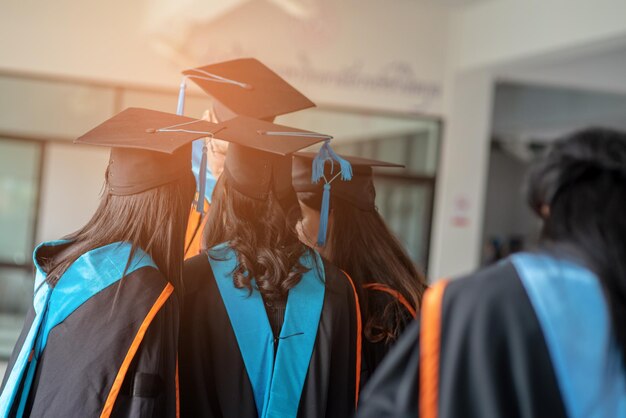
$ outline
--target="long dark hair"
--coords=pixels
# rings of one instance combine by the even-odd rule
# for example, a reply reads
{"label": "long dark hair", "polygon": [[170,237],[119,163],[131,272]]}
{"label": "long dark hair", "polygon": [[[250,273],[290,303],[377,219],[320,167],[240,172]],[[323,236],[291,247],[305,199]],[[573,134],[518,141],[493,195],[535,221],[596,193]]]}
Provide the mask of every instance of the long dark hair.
{"label": "long dark hair", "polygon": [[259,290],[267,300],[284,299],[287,295],[289,290],[298,284],[307,269],[300,262],[300,258],[308,249],[298,240],[295,227],[299,214],[295,193],[284,201],[279,201],[271,191],[265,200],[252,199],[241,193],[231,186],[227,175],[221,175],[215,187],[212,204],[203,237],[203,251],[225,242],[237,253],[238,264],[233,274],[234,285],[238,288],[246,288],[252,291],[251,279],[254,279]]}
{"label": "long dark hair", "polygon": [[582,256],[588,267],[596,273],[603,287],[608,303],[614,331],[621,348],[623,357],[626,362],[626,134],[616,131],[596,128],[578,132],[556,143],[545,159],[534,166],[528,177],[528,203],[544,220],[542,235],[542,243],[549,248],[571,247]]}
{"label": "long dark hair", "polygon": [[[418,308],[426,286],[424,275],[420,273],[398,240],[390,230],[376,209],[370,211],[362,210],[339,198],[331,196],[330,206],[333,218],[329,225],[327,244],[332,252],[328,257],[332,263],[349,274],[358,288],[360,294],[364,295],[363,286],[369,283],[381,283],[399,292],[412,306]],[[383,341],[388,342],[395,340],[401,330],[403,320],[406,316],[404,307],[397,301],[390,302],[383,310],[372,310],[368,305],[368,297],[362,297],[360,303],[365,324],[364,331],[366,338],[373,342]],[[322,193],[302,192],[297,194],[299,201],[311,208],[320,208]]]}
{"label": "long dark hair", "polygon": [[182,283],[181,280],[186,222],[195,188],[195,182],[190,171],[189,176],[137,194],[125,196],[111,195],[106,187],[97,210],[84,227],[63,238],[72,241],[67,251],[62,251],[59,257],[45,260],[44,267],[47,272],[47,281],[53,287],[67,268],[86,252],[116,242],[126,242],[132,245],[129,260],[123,271],[126,270],[138,248],[146,252],[153,260],[159,269],[178,291]]}

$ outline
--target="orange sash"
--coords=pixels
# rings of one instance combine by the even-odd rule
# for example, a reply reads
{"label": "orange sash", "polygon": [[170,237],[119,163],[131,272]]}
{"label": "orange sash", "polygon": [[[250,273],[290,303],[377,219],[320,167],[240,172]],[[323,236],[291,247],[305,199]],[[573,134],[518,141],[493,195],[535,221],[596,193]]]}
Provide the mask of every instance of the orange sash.
{"label": "orange sash", "polygon": [[203,231],[208,218],[207,214],[210,209],[210,205],[205,199],[204,206],[205,215],[203,220],[200,214],[196,211],[195,206],[191,208],[188,220],[185,242],[185,259],[190,258],[200,253],[202,245],[202,241]]}
{"label": "orange sash", "polygon": [[384,292],[389,294],[397,299],[400,304],[402,304],[414,319],[416,318],[416,310],[406,299],[400,292],[384,284],[378,283],[368,283],[364,285],[363,284],[363,288],[368,289]]}
{"label": "orange sash", "polygon": [[425,292],[422,303],[421,316],[420,343],[420,365],[419,388],[419,416],[422,418],[438,418],[439,378],[442,306],[443,297],[448,281],[443,280],[436,283]]}

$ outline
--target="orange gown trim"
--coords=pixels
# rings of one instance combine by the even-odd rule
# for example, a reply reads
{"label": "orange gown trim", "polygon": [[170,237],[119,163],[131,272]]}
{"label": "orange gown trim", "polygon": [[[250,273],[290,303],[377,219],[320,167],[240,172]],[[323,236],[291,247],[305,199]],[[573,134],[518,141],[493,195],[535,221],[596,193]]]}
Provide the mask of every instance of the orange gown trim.
{"label": "orange gown trim", "polygon": [[204,219],[202,219],[200,214],[196,211],[195,206],[191,208],[188,220],[185,241],[185,260],[201,253],[203,231],[208,218],[207,214],[210,209],[210,204],[205,200],[204,208],[205,214]]}
{"label": "orange gown trim", "polygon": [[419,399],[419,416],[422,418],[438,418],[439,380],[440,349],[441,337],[442,303],[447,281],[443,280],[436,283],[425,292],[423,299],[421,313],[420,346]]}
{"label": "orange gown trim", "polygon": [[416,310],[400,292],[384,284],[378,283],[368,283],[363,285],[363,288],[383,292],[388,294],[397,299],[400,304],[402,304],[409,313],[415,320],[416,316]]}

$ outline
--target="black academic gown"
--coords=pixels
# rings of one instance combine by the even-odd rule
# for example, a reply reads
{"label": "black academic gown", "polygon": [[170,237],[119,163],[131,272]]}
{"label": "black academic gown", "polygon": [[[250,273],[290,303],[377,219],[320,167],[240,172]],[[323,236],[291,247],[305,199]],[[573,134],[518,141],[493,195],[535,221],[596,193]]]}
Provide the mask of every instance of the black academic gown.
{"label": "black academic gown", "polygon": [[[538,319],[513,265],[509,262],[503,262],[462,279],[450,282],[446,288],[442,303],[439,373],[439,418],[523,418],[565,418],[566,414],[553,367]],[[361,418],[418,417],[418,405],[420,357],[420,322],[414,322],[406,331],[363,391],[357,416]]]}
{"label": "black academic gown", "polygon": [[[370,341],[364,332],[362,340],[362,360],[361,387],[365,386],[380,364],[397,342],[396,338],[392,340]],[[374,288],[365,288],[361,296],[367,298],[368,305],[368,312],[372,313],[382,311],[388,309],[390,304],[397,305],[399,325],[398,336],[402,335],[406,327],[414,318],[407,308],[391,292],[382,291]],[[367,321],[364,315],[363,320],[363,328],[365,329]]]}
{"label": "black academic gown", "polygon": [[[38,361],[32,387],[26,406],[26,416],[37,417],[177,417],[177,375],[176,364],[178,329],[178,303],[172,287],[161,273],[154,266],[145,266],[135,270],[119,281],[103,289],[85,302],[59,324],[51,329],[46,346]],[[35,312],[32,306],[27,315],[24,327],[10,360],[2,385],[4,389],[35,317]],[[124,271],[125,264],[114,265],[105,261],[103,265],[97,262],[86,275],[85,280],[93,279],[95,273],[109,274],[109,269]],[[9,416],[15,416],[18,397]],[[54,255],[54,249],[50,249],[47,255]],[[66,277],[62,276],[59,283]]]}
{"label": "black academic gown", "polygon": [[[248,377],[238,343],[206,254],[202,254],[187,261],[184,268],[185,296],[181,316],[180,367],[181,417],[193,417],[253,418],[258,416],[251,383]],[[297,417],[350,417],[354,411],[357,380],[356,366],[357,340],[357,309],[354,290],[348,278],[335,267],[324,262],[326,285],[322,310],[316,340],[299,404]]]}

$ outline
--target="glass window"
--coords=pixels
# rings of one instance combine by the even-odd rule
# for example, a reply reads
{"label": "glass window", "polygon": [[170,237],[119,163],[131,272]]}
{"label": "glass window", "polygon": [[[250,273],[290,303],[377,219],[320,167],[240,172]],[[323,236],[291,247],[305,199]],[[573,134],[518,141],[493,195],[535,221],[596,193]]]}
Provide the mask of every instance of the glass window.
{"label": "glass window", "polygon": [[0,131],[7,132],[37,138],[50,138],[72,140],[86,132],[113,115],[116,94],[114,88],[54,80],[47,80],[32,78],[0,75],[0,89],[3,99],[0,103]]}
{"label": "glass window", "polygon": [[16,341],[22,325],[24,315],[31,303],[33,288],[33,278],[31,256],[33,248],[39,187],[39,178],[42,144],[35,141],[26,141],[0,138],[0,312],[0,360],[8,358]]}
{"label": "glass window", "polygon": [[23,141],[0,138],[0,231],[0,262],[10,264],[24,265],[30,263],[34,234],[39,172],[39,164],[41,156],[41,144],[33,141]]}

